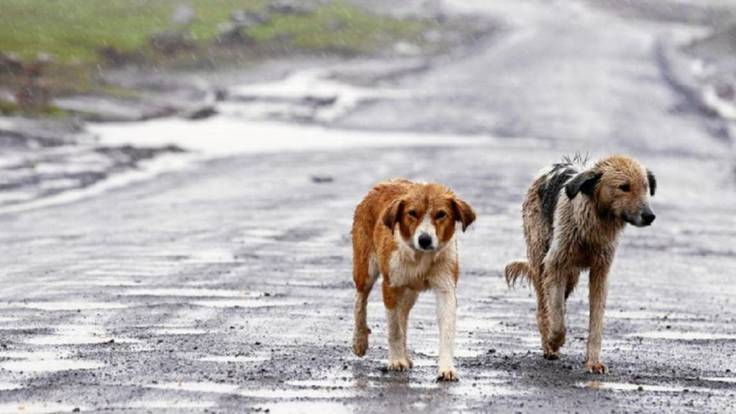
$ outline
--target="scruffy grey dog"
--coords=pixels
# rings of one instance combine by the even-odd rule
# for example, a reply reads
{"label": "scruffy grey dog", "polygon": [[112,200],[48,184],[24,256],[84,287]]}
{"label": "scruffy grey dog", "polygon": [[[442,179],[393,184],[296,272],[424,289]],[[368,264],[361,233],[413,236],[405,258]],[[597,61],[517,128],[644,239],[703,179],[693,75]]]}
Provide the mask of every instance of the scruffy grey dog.
{"label": "scruffy grey dog", "polygon": [[605,373],[607,369],[600,356],[604,309],[607,295],[607,278],[615,253],[618,237],[627,222],[641,228],[650,225],[656,217],[649,205],[650,196],[655,195],[656,183],[655,176],[632,157],[614,155],[597,161],[592,167],[586,167],[579,156],[557,164],[536,179],[530,187],[523,205],[523,224],[527,247],[528,261],[512,261],[505,268],[506,280],[511,287],[519,277],[527,277],[531,282],[537,295],[537,319],[545,359],[559,359],[559,350],[565,341],[565,301],[577,284],[581,271],[589,269],[590,277],[589,289],[590,312],[586,369],[593,373]]}

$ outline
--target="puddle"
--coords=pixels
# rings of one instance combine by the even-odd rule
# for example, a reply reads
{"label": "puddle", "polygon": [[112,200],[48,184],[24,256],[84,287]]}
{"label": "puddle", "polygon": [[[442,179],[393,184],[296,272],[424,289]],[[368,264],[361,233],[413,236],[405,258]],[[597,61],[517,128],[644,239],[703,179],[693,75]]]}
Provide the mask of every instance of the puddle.
{"label": "puddle", "polygon": [[64,358],[70,354],[65,352],[41,351],[4,351],[0,353],[0,358],[21,359],[45,359]]}
{"label": "puddle", "polygon": [[351,413],[354,412],[354,408],[340,403],[332,402],[303,402],[282,402],[270,404],[265,404],[257,407],[258,409],[263,411],[267,410],[272,414],[287,414],[312,413],[335,414]]}
{"label": "puddle", "polygon": [[254,298],[261,297],[262,293],[258,292],[254,292],[220,289],[192,288],[149,288],[145,289],[131,289],[123,292],[122,295],[127,296],[133,296],[182,297],[212,297],[235,298]]}
{"label": "puddle", "polygon": [[201,301],[197,301],[191,302],[193,305],[205,307],[224,308],[228,308],[232,307],[235,308],[239,307],[244,308],[253,308],[272,307],[291,306],[298,305],[300,302],[288,301],[275,301],[253,300],[203,300]]}
{"label": "puddle", "polygon": [[683,392],[686,388],[690,392],[712,392],[712,390],[706,390],[698,388],[686,387],[670,385],[650,385],[644,384],[622,383],[610,382],[591,381],[587,382],[580,382],[576,384],[576,387],[597,390],[624,391],[656,392],[671,393],[678,393]]}
{"label": "puddle", "polygon": [[[470,331],[487,330],[491,330],[501,324],[501,321],[491,320],[489,316],[488,319],[468,318],[459,318],[457,322],[457,331]],[[507,316],[502,317],[507,319]]]}
{"label": "puddle", "polygon": [[437,364],[437,360],[432,358],[416,358],[412,359],[414,366],[415,367],[421,367],[436,366]]}
{"label": "puddle", "polygon": [[85,411],[86,409],[82,407],[52,402],[20,402],[16,403],[0,403],[0,413],[12,413],[35,414],[55,413],[62,412],[71,412],[78,407],[80,411]]}
{"label": "puddle", "polygon": [[15,390],[23,388],[20,384],[4,382],[0,382],[0,391],[8,391]]}
{"label": "puddle", "polygon": [[616,310],[606,311],[606,316],[616,319],[645,320],[662,320],[666,318],[670,320],[695,319],[695,316],[685,314],[666,312],[657,312],[637,310],[633,311]]}
{"label": "puddle", "polygon": [[130,338],[114,337],[105,331],[102,327],[94,325],[73,325],[57,328],[55,334],[33,337],[25,341],[27,344],[38,345],[69,345],[98,344],[113,341],[116,343],[139,343],[140,341]]}
{"label": "puddle", "polygon": [[19,318],[15,317],[0,317],[0,323],[13,322],[15,322],[19,320]]}
{"label": "puddle", "polygon": [[11,371],[22,372],[57,372],[71,370],[83,370],[103,368],[105,364],[99,361],[85,360],[62,359],[31,359],[27,360],[12,360],[0,362],[0,368]]}
{"label": "puddle", "polygon": [[276,286],[301,287],[314,287],[319,288],[331,283],[328,281],[292,280],[278,280],[276,281],[271,281],[267,282],[271,285]]}
{"label": "puddle", "polygon": [[202,329],[190,328],[178,328],[172,327],[170,328],[163,328],[152,331],[153,334],[158,335],[202,335],[207,333],[208,331]]}
{"label": "puddle", "polygon": [[[487,379],[485,380],[473,380],[471,384],[467,382],[461,382],[457,387],[451,387],[449,391],[451,394],[466,397],[482,398],[490,396],[522,396],[527,394],[528,392],[515,387],[504,385],[506,382],[499,379]],[[472,386],[473,382],[477,386]],[[462,381],[462,373],[461,374],[461,381]]]}
{"label": "puddle", "polygon": [[201,249],[189,253],[190,258],[185,261],[191,263],[231,263],[237,261],[232,252],[228,250],[220,249]]}
{"label": "puddle", "polygon": [[48,311],[66,311],[89,310],[107,310],[127,308],[129,306],[121,303],[99,302],[14,302],[16,303],[10,302],[0,306],[11,308],[19,308],[34,309]]}
{"label": "puddle", "polygon": [[244,236],[234,241],[245,241],[251,238],[267,238],[271,239],[276,237],[282,234],[281,232],[275,229],[261,228],[253,228],[246,230],[242,233],[240,233]]}
{"label": "puddle", "polygon": [[226,394],[232,394],[236,392],[238,388],[238,385],[210,382],[178,382],[174,383],[164,383],[147,385],[148,388],[193,392],[217,393]]}
{"label": "puddle", "polygon": [[206,362],[225,363],[256,363],[268,361],[272,358],[265,356],[220,356],[210,355],[212,356],[207,356],[197,359],[200,361]]}
{"label": "puddle", "polygon": [[[428,358],[418,358],[418,360],[413,360],[416,367],[418,362],[422,366],[427,366],[423,364],[433,365],[437,365],[437,350],[433,348],[430,349],[426,348],[420,348],[413,351],[420,355],[426,355]],[[483,351],[474,351],[467,349],[460,348],[462,349],[454,349],[454,358],[474,358],[479,356],[483,354]],[[431,360],[431,363],[426,362]]]}
{"label": "puddle", "polygon": [[0,362],[0,368],[12,371],[35,372],[56,372],[69,370],[92,369],[102,368],[105,364],[99,361],[72,359],[70,357],[71,353],[65,352],[39,351],[6,351],[0,353],[0,358],[9,358],[9,360]]}
{"label": "puddle", "polygon": [[354,382],[354,379],[340,378],[327,378],[323,379],[297,380],[291,381],[287,381],[286,384],[297,387],[322,388],[343,388],[351,386]]}
{"label": "puddle", "polygon": [[705,377],[707,378],[702,378],[703,380],[708,381],[715,382],[732,383],[736,384],[736,377]]}
{"label": "puddle", "polygon": [[171,409],[204,409],[211,408],[216,406],[215,402],[209,401],[193,401],[171,400],[140,400],[131,402],[120,408],[145,409],[160,409],[164,410]]}
{"label": "puddle", "polygon": [[536,305],[536,299],[531,297],[509,297],[504,299],[506,302],[517,303],[527,303]]}
{"label": "puddle", "polygon": [[330,79],[330,73],[316,70],[304,70],[292,74],[285,78],[277,81],[237,86],[229,88],[229,96],[238,104],[221,104],[219,108],[229,115],[236,115],[251,119],[264,119],[299,117],[306,117],[325,122],[334,120],[362,102],[377,99],[398,99],[408,95],[396,89],[364,88]]}
{"label": "puddle", "polygon": [[304,389],[242,389],[237,392],[238,395],[251,398],[278,399],[294,399],[298,398],[315,399],[323,399],[350,398],[356,396],[353,391],[338,389],[320,389],[306,388]]}
{"label": "puddle", "polygon": [[93,280],[91,281],[70,281],[58,282],[57,284],[61,286],[95,286],[117,288],[134,287],[142,285],[140,282],[119,280]]}
{"label": "puddle", "polygon": [[220,284],[221,282],[214,280],[195,280],[197,281],[192,281],[184,282],[183,284],[187,286],[196,286],[194,287],[208,286]]}
{"label": "puddle", "polygon": [[148,268],[132,268],[110,269],[104,269],[92,270],[85,272],[86,275],[95,276],[105,276],[116,277],[136,275],[137,276],[166,276],[171,274],[171,271],[167,268],[152,267]]}
{"label": "puddle", "polygon": [[688,341],[699,340],[736,340],[736,334],[719,334],[700,332],[691,332],[673,331],[669,330],[667,331],[654,331],[639,333],[628,334],[627,337],[634,337],[650,339],[659,339],[682,340]]}
{"label": "puddle", "polygon": [[298,398],[319,399],[348,398],[354,396],[354,393],[346,390],[324,389],[307,388],[303,389],[241,389],[238,385],[209,382],[177,382],[173,383],[164,383],[147,385],[148,388],[167,390],[191,392],[216,393],[221,394],[232,394],[252,398],[277,399],[294,399]]}

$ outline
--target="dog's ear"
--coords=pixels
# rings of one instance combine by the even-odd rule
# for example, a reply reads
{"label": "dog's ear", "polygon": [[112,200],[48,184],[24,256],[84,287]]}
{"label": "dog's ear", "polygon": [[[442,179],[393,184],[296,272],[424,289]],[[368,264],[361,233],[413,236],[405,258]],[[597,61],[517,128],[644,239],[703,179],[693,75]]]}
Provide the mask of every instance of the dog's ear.
{"label": "dog's ear", "polygon": [[476,220],[476,215],[472,207],[466,202],[456,197],[452,197],[450,201],[452,208],[455,221],[460,221],[462,225],[462,230],[463,232]]}
{"label": "dog's ear", "polygon": [[394,228],[396,223],[400,220],[403,213],[404,205],[406,200],[400,199],[396,199],[390,204],[388,208],[384,211],[382,219],[384,223],[392,232]]}
{"label": "dog's ear", "polygon": [[587,195],[592,196],[596,185],[602,176],[602,173],[593,170],[589,170],[580,173],[577,175],[565,185],[565,191],[569,199],[574,199],[579,192]]}
{"label": "dog's ear", "polygon": [[647,178],[649,186],[649,191],[651,196],[654,196],[656,191],[657,183],[655,175],[649,170],[647,168],[646,172],[647,174]]}

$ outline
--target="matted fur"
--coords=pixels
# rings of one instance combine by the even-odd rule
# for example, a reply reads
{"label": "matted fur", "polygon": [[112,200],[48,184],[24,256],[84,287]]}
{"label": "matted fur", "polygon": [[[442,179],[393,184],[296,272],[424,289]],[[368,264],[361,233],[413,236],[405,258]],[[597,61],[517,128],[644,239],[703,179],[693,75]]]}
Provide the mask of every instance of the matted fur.
{"label": "matted fur", "polygon": [[565,326],[564,321],[565,301],[577,284],[581,271],[590,270],[590,319],[586,367],[590,372],[604,373],[607,369],[600,358],[603,315],[607,293],[606,279],[615,253],[619,234],[627,222],[639,226],[650,225],[655,216],[649,206],[649,197],[655,194],[656,182],[654,175],[629,156],[615,155],[600,160],[588,168],[580,157],[565,160],[537,178],[529,188],[522,209],[528,261],[520,260],[508,263],[505,268],[506,281],[512,287],[520,278],[529,278],[537,296],[537,319],[544,355],[548,359],[558,359],[560,347],[565,343]]}
{"label": "matted fur", "polygon": [[[363,356],[367,350],[370,331],[367,324],[366,308],[369,294],[379,274],[383,276],[382,290],[389,331],[389,370],[411,369],[412,363],[406,347],[408,316],[420,291],[431,289],[437,294],[437,311],[440,334],[438,378],[442,380],[456,380],[457,376],[453,361],[456,303],[455,290],[459,275],[459,268],[454,226],[459,222],[463,231],[476,219],[473,209],[444,185],[433,183],[415,183],[405,179],[395,179],[377,184],[356,208],[352,230],[353,246],[353,278],[356,286],[353,350],[356,355]],[[425,249],[418,240],[423,233],[431,245]]]}

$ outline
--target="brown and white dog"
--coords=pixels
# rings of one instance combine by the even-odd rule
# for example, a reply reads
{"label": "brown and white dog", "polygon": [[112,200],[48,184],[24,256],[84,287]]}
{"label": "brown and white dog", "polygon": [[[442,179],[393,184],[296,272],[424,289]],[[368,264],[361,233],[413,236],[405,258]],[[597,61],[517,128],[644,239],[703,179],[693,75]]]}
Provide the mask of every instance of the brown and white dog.
{"label": "brown and white dog", "polygon": [[589,268],[589,295],[590,309],[586,367],[589,372],[605,373],[607,368],[600,358],[604,311],[607,295],[607,276],[615,254],[618,236],[627,222],[641,228],[650,225],[656,217],[649,205],[650,196],[655,195],[656,183],[654,175],[635,160],[627,156],[615,155],[600,160],[591,167],[586,167],[579,157],[555,165],[536,179],[530,187],[523,205],[523,224],[527,247],[528,261],[517,261],[507,264],[505,271],[506,280],[511,287],[519,276],[530,279],[537,295],[537,319],[545,359],[559,359],[559,348],[565,343],[565,301],[577,284],[580,272]]}
{"label": "brown and white dog", "polygon": [[408,315],[421,291],[432,289],[437,297],[437,316],[440,334],[438,380],[457,380],[457,374],[453,361],[456,312],[456,289],[459,273],[455,223],[460,221],[463,232],[476,218],[471,206],[459,198],[447,187],[436,183],[416,183],[403,179],[394,179],[377,184],[356,208],[352,232],[353,242],[353,276],[357,292],[355,299],[355,326],[352,351],[358,356],[363,356],[367,350],[370,331],[367,324],[366,305],[373,285],[380,273],[383,277],[382,290],[384,303],[387,313],[389,352],[388,369],[401,371],[411,368],[412,364],[406,345]]}

